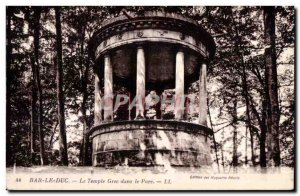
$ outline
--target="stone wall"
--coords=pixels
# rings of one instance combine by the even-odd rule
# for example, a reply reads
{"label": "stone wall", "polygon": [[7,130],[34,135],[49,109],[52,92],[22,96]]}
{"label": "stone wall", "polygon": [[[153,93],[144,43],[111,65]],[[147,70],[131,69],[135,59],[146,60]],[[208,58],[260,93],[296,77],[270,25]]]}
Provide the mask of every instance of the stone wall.
{"label": "stone wall", "polygon": [[121,121],[108,123],[97,126],[92,129],[91,133],[93,144],[93,166],[113,166],[117,165],[140,166],[154,166],[159,165],[170,166],[193,166],[195,167],[211,165],[212,162],[210,154],[210,142],[211,130],[204,126],[190,123],[174,121],[148,120],[139,120],[135,121]]}

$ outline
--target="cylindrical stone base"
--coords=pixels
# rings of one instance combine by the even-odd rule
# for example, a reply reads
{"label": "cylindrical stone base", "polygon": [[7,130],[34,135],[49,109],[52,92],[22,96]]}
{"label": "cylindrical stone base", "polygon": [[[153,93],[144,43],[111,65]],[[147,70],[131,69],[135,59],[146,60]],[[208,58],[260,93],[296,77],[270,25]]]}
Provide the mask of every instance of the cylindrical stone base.
{"label": "cylindrical stone base", "polygon": [[208,166],[212,164],[210,153],[210,140],[211,130],[206,127],[200,125],[189,123],[172,121],[150,120],[139,120],[135,121],[124,121],[108,123],[97,126],[92,129],[93,145],[93,166],[114,166],[118,165],[139,166],[194,166],[192,167]]}

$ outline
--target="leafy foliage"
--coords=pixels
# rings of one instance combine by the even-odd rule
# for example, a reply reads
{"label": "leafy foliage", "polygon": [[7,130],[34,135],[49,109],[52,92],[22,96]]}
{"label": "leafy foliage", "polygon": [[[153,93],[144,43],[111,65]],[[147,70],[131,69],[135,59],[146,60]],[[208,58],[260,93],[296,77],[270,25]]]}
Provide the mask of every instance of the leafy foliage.
{"label": "leafy foliage", "polygon": [[[95,30],[99,27],[102,21],[123,14],[143,15],[145,11],[163,11],[181,14],[193,18],[213,35],[217,46],[217,51],[214,59],[208,67],[208,86],[209,106],[211,113],[212,127],[215,133],[219,153],[218,157],[224,167],[232,164],[233,142],[233,132],[237,133],[236,139],[238,164],[247,164],[247,157],[253,157],[253,165],[258,162],[261,130],[261,122],[264,117],[265,80],[264,71],[265,67],[264,60],[264,30],[262,9],[258,7],[161,7],[150,6],[146,7],[133,6],[129,7],[120,6],[118,7],[65,7],[61,8],[62,22],[63,68],[66,124],[69,160],[72,165],[82,164],[82,141],[84,132],[92,127],[93,123],[94,92],[93,71],[94,63],[88,54],[88,43]],[[8,152],[7,165],[29,165],[38,163],[37,159],[32,161],[32,153],[30,152],[31,106],[32,97],[31,90],[33,86],[31,58],[33,51],[33,7],[8,7],[7,25],[10,30],[7,36],[8,42],[7,49],[11,48],[11,53],[8,49],[7,70],[9,104],[8,108],[10,129],[7,130],[7,146]],[[282,165],[294,166],[294,141],[295,119],[294,76],[295,11],[293,7],[276,7],[276,44],[279,96],[280,112],[280,138]],[[55,47],[55,13],[53,7],[43,7],[40,22],[40,77],[44,100],[43,105],[43,113],[44,141],[48,162],[52,164],[59,164],[58,149],[56,86],[55,63],[56,54]],[[190,93],[197,93],[197,82],[190,87]],[[37,135],[34,139],[38,147],[40,142]],[[196,119],[198,114],[191,114],[191,120]]]}

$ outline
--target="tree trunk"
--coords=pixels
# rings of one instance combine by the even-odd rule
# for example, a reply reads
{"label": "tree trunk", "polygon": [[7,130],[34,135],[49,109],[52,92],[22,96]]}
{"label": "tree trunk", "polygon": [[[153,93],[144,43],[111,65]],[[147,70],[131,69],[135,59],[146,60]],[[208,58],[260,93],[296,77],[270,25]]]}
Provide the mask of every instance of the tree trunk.
{"label": "tree trunk", "polygon": [[233,115],[233,146],[232,165],[234,168],[238,166],[238,162],[237,149],[237,130],[236,126],[237,118],[237,101],[235,97],[234,99],[234,103],[233,112],[232,117]]}
{"label": "tree trunk", "polygon": [[55,132],[56,134],[56,129],[58,125],[58,121],[56,121],[53,127],[50,139],[48,149],[49,152],[53,147],[53,145],[54,141],[53,143]]}
{"label": "tree trunk", "polygon": [[[31,98],[30,125],[30,133],[29,137],[30,155],[30,160],[32,165],[37,165],[36,160],[37,148],[36,139],[38,127],[37,110],[37,103],[38,99],[37,95],[36,74],[36,62],[34,55],[35,55],[33,50],[29,55],[30,59],[32,76],[31,81]],[[35,26],[35,21],[31,21],[30,18],[30,9],[29,7],[26,13],[25,11],[25,17],[24,23],[28,23],[29,29],[28,35],[33,34],[34,36]],[[26,41],[27,43],[29,40],[29,35]],[[37,39],[39,39],[39,36],[37,36]]]}
{"label": "tree trunk", "polygon": [[[248,128],[250,133],[250,137],[253,138],[253,132],[251,124],[250,111],[250,106],[249,97],[247,80],[245,63],[244,60],[244,55],[241,51],[241,47],[240,45],[241,43],[237,40],[239,39],[235,39],[235,41],[234,45],[236,49],[236,51],[238,51],[239,56],[241,56],[242,69],[242,73],[241,75],[243,90],[242,95],[244,96],[246,105],[246,132],[245,137],[246,141],[245,142],[245,164],[248,164],[247,151],[247,128]],[[233,16],[233,12],[231,8],[231,16],[234,24],[235,33],[236,37],[240,37],[238,29]],[[253,165],[255,165],[255,161],[254,156],[255,156],[253,148],[253,139],[251,139],[251,158]],[[242,18],[239,18],[239,22],[240,20]]]}
{"label": "tree trunk", "polygon": [[87,87],[88,76],[89,70],[89,65],[86,65],[85,67],[85,71],[82,80],[82,88],[83,100],[81,106],[82,117],[83,125],[83,143],[82,162],[84,166],[88,164],[88,148],[89,138],[88,134],[89,126],[87,121],[86,110],[86,104],[88,96]]}
{"label": "tree trunk", "polygon": [[36,77],[35,70],[36,70],[34,61],[33,59],[31,65],[32,69],[32,79],[31,98],[31,125],[30,140],[30,144],[31,160],[32,164],[35,164],[36,145],[35,140],[37,139],[35,138],[37,131],[37,112],[36,108],[37,100],[37,93],[36,82]]}
{"label": "tree trunk", "polygon": [[56,39],[57,55],[57,59],[56,63],[57,69],[56,68],[57,74],[56,72],[57,88],[57,92],[58,112],[59,132],[59,144],[61,163],[62,165],[67,166],[68,164],[67,144],[66,135],[65,121],[64,110],[64,99],[63,88],[63,84],[62,53],[62,44],[61,29],[60,8],[59,6],[55,7],[56,28]]}
{"label": "tree trunk", "polygon": [[225,172],[225,165],[224,150],[223,148],[224,144],[224,139],[225,141],[224,137],[225,139],[224,134],[224,128],[222,131],[221,146],[221,157],[222,163],[221,163],[223,168],[223,172]]}
{"label": "tree trunk", "polygon": [[89,148],[88,150],[89,142],[89,135],[88,137],[89,126],[86,114],[86,105],[88,97],[87,82],[88,84],[89,71],[90,65],[88,61],[85,65],[84,59],[85,49],[84,51],[85,31],[86,26],[83,26],[81,30],[81,34],[80,41],[81,41],[80,48],[80,65],[83,69],[84,71],[83,75],[81,79],[81,91],[83,99],[81,105],[80,109],[82,114],[82,119],[81,119],[83,126],[83,137],[82,144],[81,161],[83,166],[87,166],[89,163],[89,154],[88,156]]}
{"label": "tree trunk", "polygon": [[261,130],[263,131],[261,132],[260,147],[260,166],[262,167],[266,167],[266,153],[265,149],[266,147],[265,142],[266,144],[266,131]]}
{"label": "tree trunk", "polygon": [[[250,133],[251,151],[251,160],[254,167],[256,165],[255,160],[255,155],[253,147],[253,132],[251,124],[250,109],[250,105],[248,89],[247,79],[246,72],[245,64],[244,59],[242,63],[243,67],[243,73],[242,77],[243,89],[243,95],[245,100],[246,106],[246,129],[248,128]],[[246,153],[245,161],[246,165],[248,161],[247,159],[247,155]],[[246,133],[246,148],[247,146],[247,131]]]}
{"label": "tree trunk", "polygon": [[248,127],[246,127],[245,136],[245,165],[249,164],[248,163],[248,155],[247,157],[248,151]]}
{"label": "tree trunk", "polygon": [[41,7],[35,7],[34,10],[34,64],[34,70],[36,78],[35,82],[36,82],[38,101],[38,129],[40,145],[39,152],[40,150],[40,164],[43,165],[45,164],[44,151],[44,143],[43,122],[43,98],[41,82],[40,73],[39,54],[40,34],[40,23],[41,11]]}
{"label": "tree trunk", "polygon": [[260,126],[261,131],[260,140],[260,166],[262,167],[266,167],[266,162],[267,164],[266,157],[266,134],[267,130],[266,125],[266,117],[267,109],[266,100],[263,100],[262,107],[262,122]]}
{"label": "tree trunk", "polygon": [[[211,127],[213,134],[213,138],[212,136],[213,140],[214,148],[216,159],[218,170],[218,172],[220,172],[219,163],[218,154],[217,143],[215,137],[215,133],[214,133],[212,121],[210,112],[210,108],[208,105],[207,110],[208,108],[208,113],[211,126]],[[209,103],[208,101],[207,103]]]}
{"label": "tree trunk", "polygon": [[[262,94],[262,104],[261,102],[262,107],[261,114],[261,118],[253,103],[253,101],[250,95],[248,94],[249,96],[250,106],[253,113],[252,113],[256,118],[259,124],[260,131],[260,135],[251,125],[253,131],[252,134],[252,146],[253,144],[253,139],[254,133],[256,134],[258,139],[259,139],[260,149],[260,166],[262,167],[266,167],[266,148],[265,150],[266,144],[265,145],[266,139],[266,115],[267,111],[266,98],[265,94]],[[255,161],[254,156],[252,156],[253,162]],[[264,86],[265,89],[265,84],[263,84]]]}
{"label": "tree trunk", "polygon": [[250,131],[249,130],[250,136],[250,140],[251,154],[251,161],[253,166],[256,166],[255,155],[256,157],[254,150],[254,136],[253,138],[254,134],[254,133]]}
{"label": "tree trunk", "polygon": [[267,164],[269,165],[280,166],[280,158],[279,135],[279,108],[278,97],[277,74],[276,58],[275,39],[275,6],[269,7],[264,7],[264,14],[265,36],[266,47],[265,52],[265,72],[267,101],[268,105],[267,114],[267,146],[268,150],[267,157]]}

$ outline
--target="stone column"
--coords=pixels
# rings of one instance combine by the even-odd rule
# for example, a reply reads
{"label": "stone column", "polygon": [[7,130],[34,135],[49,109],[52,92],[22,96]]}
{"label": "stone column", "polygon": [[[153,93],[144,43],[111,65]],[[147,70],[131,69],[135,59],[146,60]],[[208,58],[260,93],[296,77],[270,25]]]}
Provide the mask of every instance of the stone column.
{"label": "stone column", "polygon": [[103,110],[104,108],[104,121],[113,121],[113,73],[112,66],[109,55],[107,53],[104,58],[104,105]]}
{"label": "stone column", "polygon": [[207,68],[207,62],[208,61],[204,60],[201,65],[200,71],[199,82],[199,124],[202,125],[207,126],[207,91],[206,86],[207,74],[206,76]]}
{"label": "stone column", "polygon": [[161,108],[162,98],[163,90],[159,89],[160,90],[156,90],[156,93],[159,98],[159,102],[155,105],[156,116],[156,119],[162,119],[162,113]]}
{"label": "stone column", "polygon": [[101,86],[99,78],[98,73],[95,73],[94,76],[95,88],[94,93],[95,99],[94,116],[94,126],[100,124],[102,120],[102,115],[101,98]]}
{"label": "stone column", "polygon": [[133,107],[130,109],[129,107],[132,102],[133,101],[135,97],[136,88],[134,85],[134,89],[131,89],[130,87],[129,92],[129,98],[128,103],[129,101],[128,108],[128,113],[129,117],[128,120],[132,120],[135,119],[135,112],[136,108],[134,107]]}
{"label": "stone column", "polygon": [[176,66],[175,85],[175,106],[174,110],[175,114],[175,119],[179,120],[183,119],[184,112],[184,108],[182,106],[182,100],[184,97],[184,55],[183,51],[178,51],[176,55]]}
{"label": "stone column", "polygon": [[188,86],[185,86],[184,91],[184,96],[185,94],[184,99],[185,99],[184,102],[184,108],[183,119],[188,119],[188,115],[190,111],[189,108],[190,110],[190,104],[189,100],[190,102],[188,95]]}
{"label": "stone column", "polygon": [[144,107],[145,95],[145,75],[146,71],[145,62],[145,56],[144,49],[140,46],[138,46],[137,51],[137,68],[136,73],[137,71],[136,90],[136,103],[138,103],[137,107],[136,108],[136,119],[143,119],[144,117],[145,105]]}

